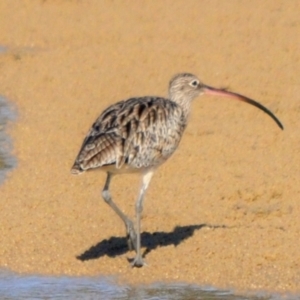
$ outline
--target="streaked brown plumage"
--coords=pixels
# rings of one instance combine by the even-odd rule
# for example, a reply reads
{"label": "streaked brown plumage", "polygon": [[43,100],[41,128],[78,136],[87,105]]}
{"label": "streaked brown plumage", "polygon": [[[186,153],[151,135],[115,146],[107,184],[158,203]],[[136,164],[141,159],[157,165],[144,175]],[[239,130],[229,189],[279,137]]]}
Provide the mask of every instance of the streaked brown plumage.
{"label": "streaked brown plumage", "polygon": [[95,122],[88,134],[73,168],[73,170],[82,171],[99,167],[114,165],[111,173],[119,173],[122,169],[131,170],[133,171],[156,166],[165,161],[175,150],[180,140],[181,134],[186,125],[181,108],[173,102],[157,97],[145,97],[143,98],[134,98],[120,102],[106,109]]}
{"label": "streaked brown plumage", "polygon": [[[210,87],[201,83],[196,76],[188,73],[184,73],[174,76],[169,85],[169,98],[151,97],[132,98],[115,104],[107,108],[97,119],[88,133],[79,152],[71,171],[74,175],[89,170],[100,168],[107,173],[107,179],[102,194],[104,199],[122,219],[126,227],[128,244],[130,249],[134,249],[137,253],[131,265],[139,267],[144,264],[140,249],[140,217],[144,195],[155,169],[169,158],[177,148],[188,122],[192,100],[204,93],[231,97],[246,102],[259,108],[271,116],[281,129],[284,129],[279,120],[265,107],[253,100],[238,94]],[[139,197],[136,203],[137,233],[134,228],[133,223],[116,205],[112,200],[109,191],[109,185],[113,175],[123,173],[133,173],[138,172],[142,174],[143,181]]]}

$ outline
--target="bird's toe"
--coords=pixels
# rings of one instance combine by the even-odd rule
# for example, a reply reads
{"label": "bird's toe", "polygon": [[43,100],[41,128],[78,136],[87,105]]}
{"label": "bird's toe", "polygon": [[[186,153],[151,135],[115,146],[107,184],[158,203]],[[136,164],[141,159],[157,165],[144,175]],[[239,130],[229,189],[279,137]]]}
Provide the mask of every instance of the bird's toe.
{"label": "bird's toe", "polygon": [[131,263],[132,268],[133,267],[136,267],[141,268],[139,267],[147,266],[147,265],[144,261],[140,255],[139,256],[137,255],[133,260]]}

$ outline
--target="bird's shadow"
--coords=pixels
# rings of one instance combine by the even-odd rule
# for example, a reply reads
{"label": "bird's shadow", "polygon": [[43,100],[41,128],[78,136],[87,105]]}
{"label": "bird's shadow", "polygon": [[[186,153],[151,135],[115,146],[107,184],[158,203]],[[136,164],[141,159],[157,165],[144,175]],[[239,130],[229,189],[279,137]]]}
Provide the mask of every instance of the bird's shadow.
{"label": "bird's shadow", "polygon": [[[193,236],[195,231],[205,227],[212,228],[226,228],[226,225],[218,225],[200,224],[198,225],[176,226],[173,231],[169,232],[153,232],[155,233],[143,232],[141,235],[141,246],[146,248],[143,254],[143,258],[151,251],[157,248],[158,246],[161,247],[172,245],[177,246],[183,241]],[[106,255],[110,257],[115,257],[124,254],[129,251],[126,238],[124,237],[111,237],[111,238],[103,240],[97,244],[91,247],[85,251],[81,254],[77,256],[77,259],[84,261],[92,259],[96,259]]]}

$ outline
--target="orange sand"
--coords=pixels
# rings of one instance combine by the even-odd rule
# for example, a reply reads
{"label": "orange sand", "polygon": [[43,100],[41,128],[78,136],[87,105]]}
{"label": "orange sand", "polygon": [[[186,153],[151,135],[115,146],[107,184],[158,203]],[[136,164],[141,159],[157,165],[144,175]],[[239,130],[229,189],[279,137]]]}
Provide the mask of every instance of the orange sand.
{"label": "orange sand", "polygon": [[[300,230],[299,173],[300,160],[299,113],[300,36],[299,1],[269,0],[239,1],[199,0],[173,1],[25,0],[0,1],[0,43],[10,49],[0,56],[0,93],[12,101],[18,109],[18,122],[9,127],[19,165],[0,188],[1,209],[0,265],[16,271],[50,274],[92,275],[97,274],[118,275],[120,279],[132,282],[181,281],[247,290],[300,291],[300,258],[299,235]],[[171,160],[161,167],[154,177],[146,197],[142,225],[144,251],[147,243],[151,250],[146,256],[148,267],[131,269],[127,260],[135,255],[125,249],[123,224],[100,197],[106,174],[95,172],[76,177],[70,175],[70,168],[88,129],[100,112],[111,103],[131,96],[166,95],[168,81],[176,72],[191,72],[197,74],[206,84],[229,88],[260,101],[275,113],[286,127],[283,133],[268,116],[251,106],[226,99],[203,96],[194,102],[192,118],[179,149]],[[133,217],[135,201],[139,187],[139,176],[117,176],[112,184],[112,194],[124,212]],[[121,251],[114,255],[118,245]]]}

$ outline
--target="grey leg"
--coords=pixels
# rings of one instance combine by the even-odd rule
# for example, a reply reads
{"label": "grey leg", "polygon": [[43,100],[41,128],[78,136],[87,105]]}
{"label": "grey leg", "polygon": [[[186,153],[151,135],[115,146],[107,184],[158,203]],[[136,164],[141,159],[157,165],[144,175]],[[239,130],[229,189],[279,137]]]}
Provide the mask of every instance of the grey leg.
{"label": "grey leg", "polygon": [[145,264],[142,258],[141,253],[141,248],[140,228],[141,223],[140,221],[141,215],[143,208],[143,202],[145,193],[148,187],[151,180],[153,174],[153,170],[149,171],[143,175],[142,181],[142,185],[139,196],[136,203],[136,217],[137,227],[136,225],[137,231],[137,236],[136,251],[136,255],[132,263],[132,267],[141,267]]}
{"label": "grey leg", "polygon": [[112,175],[111,173],[107,173],[107,178],[102,192],[102,196],[105,201],[118,215],[122,220],[124,223],[126,227],[126,235],[128,246],[130,250],[136,249],[137,241],[137,237],[134,228],[133,223],[118,207],[112,200],[109,190],[109,186],[111,181]]}

